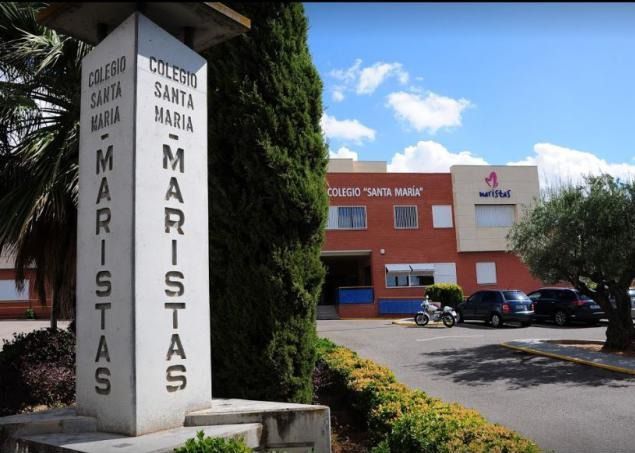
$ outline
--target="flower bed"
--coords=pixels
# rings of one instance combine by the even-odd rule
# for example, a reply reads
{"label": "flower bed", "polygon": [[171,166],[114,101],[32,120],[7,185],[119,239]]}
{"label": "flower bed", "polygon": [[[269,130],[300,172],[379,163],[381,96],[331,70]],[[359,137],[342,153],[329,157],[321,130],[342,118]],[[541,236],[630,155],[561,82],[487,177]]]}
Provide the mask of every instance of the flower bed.
{"label": "flower bed", "polygon": [[327,340],[321,339],[318,343],[319,366],[324,369],[329,390],[347,404],[366,425],[375,446],[372,453],[413,453],[417,452],[452,453],[484,452],[505,453],[520,452],[531,453],[540,451],[536,444],[506,428],[489,422],[475,410],[465,408],[455,403],[445,403],[418,390],[413,390],[398,382],[390,370],[371,361],[361,358],[351,350],[338,346]]}

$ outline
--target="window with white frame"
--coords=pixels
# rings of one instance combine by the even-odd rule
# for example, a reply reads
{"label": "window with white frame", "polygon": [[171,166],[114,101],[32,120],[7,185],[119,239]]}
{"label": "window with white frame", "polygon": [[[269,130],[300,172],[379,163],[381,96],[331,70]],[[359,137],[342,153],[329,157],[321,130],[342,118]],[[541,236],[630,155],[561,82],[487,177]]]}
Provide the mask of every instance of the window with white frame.
{"label": "window with white frame", "polygon": [[421,287],[434,284],[434,266],[425,264],[421,265],[417,264],[386,264],[386,285],[388,288],[405,287]]}
{"label": "window with white frame", "polygon": [[418,212],[416,206],[394,206],[394,224],[396,229],[418,229]]}
{"label": "window with white frame", "polygon": [[327,227],[327,229],[367,229],[366,212],[366,206],[330,206]]}
{"label": "window with white frame", "polygon": [[15,280],[0,280],[0,302],[7,301],[24,301],[28,300],[29,290],[29,282],[27,281],[24,282],[24,287],[23,291],[18,291],[15,284]]}
{"label": "window with white frame", "polygon": [[433,273],[414,273],[414,272],[410,274],[410,286],[416,286],[416,287],[433,285],[435,282]]}
{"label": "window with white frame", "polygon": [[476,225],[479,227],[510,227],[513,225],[515,217],[515,205],[475,205],[476,221]]}
{"label": "window with white frame", "polygon": [[452,209],[452,205],[432,205],[433,228],[453,228]]}
{"label": "window with white frame", "polygon": [[497,281],[496,276],[496,266],[494,262],[480,262],[476,264],[476,274],[477,284],[496,284]]}

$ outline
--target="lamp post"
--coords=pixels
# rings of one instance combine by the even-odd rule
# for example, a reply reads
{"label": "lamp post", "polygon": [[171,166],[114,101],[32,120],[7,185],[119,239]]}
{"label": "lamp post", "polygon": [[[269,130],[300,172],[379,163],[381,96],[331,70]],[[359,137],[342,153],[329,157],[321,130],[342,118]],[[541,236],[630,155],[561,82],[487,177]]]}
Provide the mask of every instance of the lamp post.
{"label": "lamp post", "polygon": [[98,430],[135,436],[183,425],[185,413],[211,407],[211,361],[209,333],[207,154],[207,62],[195,52],[247,31],[251,21],[219,3],[129,3],[54,3],[39,14],[39,23],[97,46],[82,61],[79,178],[77,299],[77,413],[96,417]]}

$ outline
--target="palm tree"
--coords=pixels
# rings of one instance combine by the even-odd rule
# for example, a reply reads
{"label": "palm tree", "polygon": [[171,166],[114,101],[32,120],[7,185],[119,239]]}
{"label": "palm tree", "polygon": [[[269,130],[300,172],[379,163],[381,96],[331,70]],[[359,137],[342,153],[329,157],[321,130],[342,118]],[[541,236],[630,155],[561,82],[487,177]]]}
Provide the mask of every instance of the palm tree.
{"label": "palm tree", "polygon": [[36,21],[37,12],[44,3],[0,3],[0,251],[7,250],[16,256],[16,284],[23,287],[27,268],[32,264],[36,267],[36,289],[41,302],[46,300],[47,292],[52,292],[51,328],[56,329],[58,316],[73,316],[76,255],[76,229],[78,182],[78,151],[81,61],[91,47],[41,26]]}

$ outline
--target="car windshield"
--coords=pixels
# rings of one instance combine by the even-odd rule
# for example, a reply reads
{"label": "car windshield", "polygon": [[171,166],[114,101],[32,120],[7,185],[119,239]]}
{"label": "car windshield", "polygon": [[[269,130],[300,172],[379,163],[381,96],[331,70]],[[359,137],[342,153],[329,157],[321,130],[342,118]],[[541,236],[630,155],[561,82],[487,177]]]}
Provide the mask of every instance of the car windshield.
{"label": "car windshield", "polygon": [[588,301],[593,301],[593,299],[586,295],[578,292],[576,292],[576,294],[579,300]]}
{"label": "car windshield", "polygon": [[529,297],[524,293],[521,291],[504,291],[503,293],[506,300],[511,301],[530,301]]}

